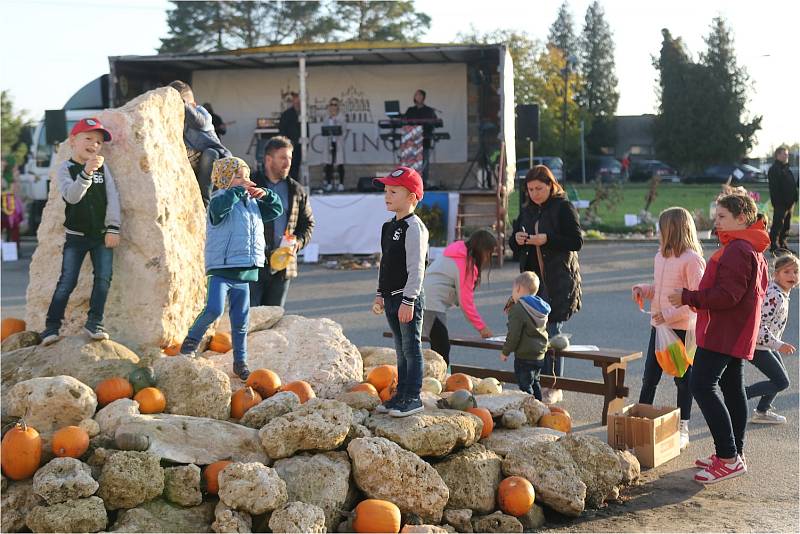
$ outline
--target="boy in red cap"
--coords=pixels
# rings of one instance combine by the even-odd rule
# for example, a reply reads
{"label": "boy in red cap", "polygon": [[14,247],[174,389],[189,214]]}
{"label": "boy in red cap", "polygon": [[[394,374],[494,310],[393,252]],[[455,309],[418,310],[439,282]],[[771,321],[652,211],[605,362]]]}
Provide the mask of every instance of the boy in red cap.
{"label": "boy in red cap", "polygon": [[377,294],[373,306],[373,311],[378,314],[385,310],[388,323],[393,333],[397,356],[398,381],[396,393],[392,398],[377,407],[377,411],[395,417],[403,417],[423,411],[420,393],[423,375],[423,361],[421,344],[422,318],[424,306],[424,296],[422,288],[428,250],[428,231],[421,219],[414,214],[414,209],[423,196],[423,182],[418,172],[408,167],[400,167],[385,177],[375,181],[385,184],[385,201],[388,210],[397,214],[384,224],[381,233],[382,253]]}
{"label": "boy in red cap", "polygon": [[93,340],[102,340],[110,338],[103,328],[104,309],[112,276],[113,248],[119,244],[120,221],[121,217],[118,192],[111,172],[100,153],[104,142],[111,141],[112,136],[96,118],[86,118],[78,122],[70,133],[69,144],[72,149],[72,157],[59,166],[56,177],[60,192],[65,202],[65,221],[66,235],[63,252],[61,273],[47,313],[45,330],[41,333],[42,345],[49,345],[60,339],[59,332],[69,298],[77,283],[81,267],[86,254],[90,253],[94,274],[94,279],[85,331]]}

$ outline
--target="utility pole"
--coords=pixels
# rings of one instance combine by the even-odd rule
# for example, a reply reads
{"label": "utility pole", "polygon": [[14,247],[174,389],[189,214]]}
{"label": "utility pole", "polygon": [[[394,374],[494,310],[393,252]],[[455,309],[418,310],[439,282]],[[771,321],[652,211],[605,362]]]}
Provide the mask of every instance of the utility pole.
{"label": "utility pole", "polygon": [[573,55],[566,58],[565,66],[561,71],[564,81],[564,95],[562,115],[562,154],[563,168],[566,176],[567,163],[566,162],[566,136],[567,116],[568,94],[568,84],[570,72],[577,62],[577,58]]}

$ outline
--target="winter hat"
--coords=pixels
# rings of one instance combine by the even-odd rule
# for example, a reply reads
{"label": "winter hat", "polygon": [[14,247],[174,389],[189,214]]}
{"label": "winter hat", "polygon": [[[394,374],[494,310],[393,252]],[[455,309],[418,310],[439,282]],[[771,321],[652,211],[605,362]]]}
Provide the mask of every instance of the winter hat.
{"label": "winter hat", "polygon": [[227,157],[219,159],[214,162],[211,177],[212,184],[218,189],[225,189],[229,188],[239,169],[244,167],[245,171],[245,178],[249,178],[250,174],[250,168],[244,160],[236,157]]}

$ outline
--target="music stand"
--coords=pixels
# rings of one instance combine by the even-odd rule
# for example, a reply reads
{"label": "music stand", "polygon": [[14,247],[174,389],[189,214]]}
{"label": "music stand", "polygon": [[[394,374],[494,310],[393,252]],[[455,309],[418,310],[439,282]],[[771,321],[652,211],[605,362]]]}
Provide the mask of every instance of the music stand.
{"label": "music stand", "polygon": [[321,135],[326,137],[337,136],[342,136],[342,129],[341,125],[328,125],[321,127]]}

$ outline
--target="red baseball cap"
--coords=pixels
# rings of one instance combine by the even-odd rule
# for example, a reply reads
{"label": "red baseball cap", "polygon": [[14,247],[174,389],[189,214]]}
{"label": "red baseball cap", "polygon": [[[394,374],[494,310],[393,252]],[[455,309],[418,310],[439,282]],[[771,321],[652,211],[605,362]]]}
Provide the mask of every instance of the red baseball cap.
{"label": "red baseball cap", "polygon": [[104,141],[108,142],[112,140],[111,133],[105,129],[99,120],[95,118],[85,118],[76,123],[71,131],[70,136],[76,135],[80,133],[91,131],[100,131],[103,133]]}
{"label": "red baseball cap", "polygon": [[422,200],[424,193],[423,182],[419,173],[412,168],[401,166],[383,178],[373,180],[390,186],[403,186],[416,196],[418,202]]}

